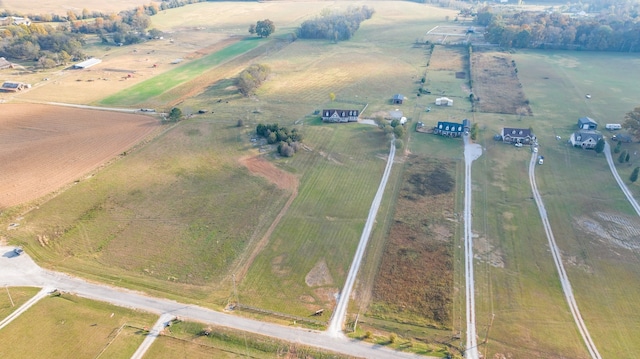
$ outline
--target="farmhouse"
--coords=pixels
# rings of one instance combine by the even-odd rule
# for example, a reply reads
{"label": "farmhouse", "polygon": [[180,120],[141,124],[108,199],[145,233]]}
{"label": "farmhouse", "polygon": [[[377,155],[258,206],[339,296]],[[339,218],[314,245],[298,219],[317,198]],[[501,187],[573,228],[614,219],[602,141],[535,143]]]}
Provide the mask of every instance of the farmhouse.
{"label": "farmhouse", "polygon": [[91,58],[73,65],[72,67],[75,69],[85,69],[95,65],[101,63],[101,60],[97,58]]}
{"label": "farmhouse", "polygon": [[589,130],[578,130],[572,134],[569,141],[575,147],[581,147],[584,149],[593,149],[596,145],[599,140],[604,137],[597,131]]}
{"label": "farmhouse", "polygon": [[448,137],[461,137],[464,132],[464,128],[463,124],[457,123],[440,121],[433,129],[433,133],[441,136]]}
{"label": "farmhouse", "polygon": [[440,106],[453,106],[453,100],[446,97],[440,97],[442,98],[437,98],[435,101],[435,105]]}
{"label": "farmhouse", "polygon": [[404,96],[401,94],[397,94],[393,96],[392,101],[393,104],[402,104],[404,100]]}
{"label": "farmhouse", "polygon": [[584,130],[597,130],[597,128],[598,124],[592,119],[588,117],[583,117],[578,119],[578,128]]}
{"label": "farmhouse", "polygon": [[529,144],[534,142],[536,138],[530,129],[514,128],[503,128],[501,134],[503,142],[508,143],[516,143]]}
{"label": "farmhouse", "polygon": [[4,58],[5,57],[0,57],[0,70],[10,68],[12,67],[11,63]]}
{"label": "farmhouse", "polygon": [[359,110],[344,110],[330,109],[322,110],[322,121],[325,122],[336,123],[357,122],[359,115]]}
{"label": "farmhouse", "polygon": [[7,81],[8,82],[4,82],[0,88],[0,91],[7,92],[16,92],[21,91],[25,89],[27,89],[31,87],[31,86],[32,85],[19,82],[15,82]]}

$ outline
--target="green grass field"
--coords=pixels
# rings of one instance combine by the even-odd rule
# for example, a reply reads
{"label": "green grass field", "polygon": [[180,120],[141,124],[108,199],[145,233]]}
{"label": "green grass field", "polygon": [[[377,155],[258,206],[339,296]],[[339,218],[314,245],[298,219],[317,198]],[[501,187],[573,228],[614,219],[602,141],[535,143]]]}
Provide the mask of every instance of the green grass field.
{"label": "green grass field", "polygon": [[67,357],[85,358],[90,357],[130,357],[142,342],[146,333],[145,328],[150,328],[157,319],[154,315],[114,306],[81,298],[68,294],[45,297],[0,331],[0,341],[5,344],[0,346],[0,356],[7,358],[19,358],[23,357],[36,358]]}
{"label": "green grass field", "polygon": [[7,286],[0,297],[0,318],[4,318],[6,317],[17,309],[28,300],[40,291],[40,288],[30,287],[13,287],[9,288]]}

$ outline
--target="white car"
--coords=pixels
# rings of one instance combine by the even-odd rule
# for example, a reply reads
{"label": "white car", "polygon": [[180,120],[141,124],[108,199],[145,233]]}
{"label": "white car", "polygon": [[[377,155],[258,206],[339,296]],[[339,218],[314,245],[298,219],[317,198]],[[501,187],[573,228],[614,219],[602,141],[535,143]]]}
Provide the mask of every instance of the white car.
{"label": "white car", "polygon": [[517,142],[519,143],[515,143],[515,147],[522,147],[523,145],[524,144]]}
{"label": "white car", "polygon": [[533,152],[536,153],[538,152],[538,148],[537,147],[533,147]]}

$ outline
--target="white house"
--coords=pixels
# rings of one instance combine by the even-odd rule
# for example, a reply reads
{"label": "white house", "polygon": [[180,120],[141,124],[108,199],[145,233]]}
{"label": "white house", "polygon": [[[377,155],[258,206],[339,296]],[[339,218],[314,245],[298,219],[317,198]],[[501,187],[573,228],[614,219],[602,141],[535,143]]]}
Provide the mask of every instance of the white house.
{"label": "white house", "polygon": [[573,147],[580,147],[584,149],[593,149],[596,145],[599,140],[604,137],[597,131],[591,130],[578,130],[572,134],[569,140]]}
{"label": "white house", "polygon": [[440,97],[442,98],[438,98],[435,100],[435,104],[439,106],[453,106],[453,100],[446,97]]}

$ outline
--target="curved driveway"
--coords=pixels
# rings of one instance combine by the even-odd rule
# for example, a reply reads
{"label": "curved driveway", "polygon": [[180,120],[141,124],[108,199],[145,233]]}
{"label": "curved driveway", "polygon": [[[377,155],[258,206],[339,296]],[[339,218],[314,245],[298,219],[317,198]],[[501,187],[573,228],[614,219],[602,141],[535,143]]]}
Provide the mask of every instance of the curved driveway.
{"label": "curved driveway", "polygon": [[619,186],[622,191],[638,215],[640,217],[640,206],[619,175],[615,166],[611,153],[609,144],[605,141],[605,146],[604,153],[611,171]]}
{"label": "curved driveway", "polygon": [[570,283],[563,264],[559,248],[558,248],[549,222],[544,204],[537,188],[535,177],[535,172],[537,153],[532,153],[529,168],[529,176],[531,187],[536,204],[538,208],[557,270],[559,275],[562,288],[571,312],[578,329],[590,354],[591,358],[596,359],[602,359],[590,335],[584,322],[574,297]]}

